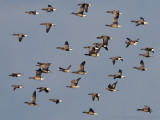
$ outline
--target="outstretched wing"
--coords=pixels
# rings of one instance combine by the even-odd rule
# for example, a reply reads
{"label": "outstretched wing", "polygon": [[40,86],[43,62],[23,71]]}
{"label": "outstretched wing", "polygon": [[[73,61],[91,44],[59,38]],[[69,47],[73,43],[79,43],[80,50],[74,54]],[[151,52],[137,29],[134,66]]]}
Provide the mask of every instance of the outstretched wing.
{"label": "outstretched wing", "polygon": [[80,65],[79,71],[84,71],[84,69],[85,61],[83,61]]}

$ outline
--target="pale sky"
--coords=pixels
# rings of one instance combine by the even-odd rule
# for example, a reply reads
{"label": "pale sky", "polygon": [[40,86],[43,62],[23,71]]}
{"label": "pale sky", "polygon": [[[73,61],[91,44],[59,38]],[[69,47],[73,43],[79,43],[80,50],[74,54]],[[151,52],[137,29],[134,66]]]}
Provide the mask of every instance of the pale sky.
{"label": "pale sky", "polygon": [[[160,21],[159,23],[160,16],[157,11],[160,11],[159,7],[160,1],[158,0],[148,0],[142,1],[136,0],[132,1],[128,0],[59,0],[50,1],[52,0],[16,0],[12,1],[8,0],[1,0],[0,16],[1,20],[0,27],[0,36],[1,42],[0,47],[1,63],[1,84],[0,91],[1,97],[0,110],[1,108],[0,117],[3,120],[17,119],[30,120],[28,119],[48,120],[52,119],[59,120],[83,120],[81,119],[90,120],[141,120],[145,119],[155,120],[159,120],[160,104],[159,86],[160,82],[159,65],[160,56],[159,52],[160,50],[159,31]],[[113,39],[109,41],[108,50],[107,52],[103,47],[99,53],[101,56],[96,58],[83,55],[89,50],[82,47],[91,45],[96,42],[102,42],[102,40],[95,38],[102,35],[107,35],[112,37]],[[39,68],[36,65],[37,62],[49,62],[53,64],[49,67],[52,73],[41,75],[46,79],[43,81],[37,81],[27,78],[35,75],[35,70]],[[126,78],[122,79],[115,79],[118,81],[117,88],[121,91],[115,92],[110,92],[103,89],[116,81],[112,78],[108,77],[108,75],[117,73],[121,68]],[[64,73],[59,71],[59,67],[66,67],[72,64],[71,71],[75,71],[79,69],[79,64],[86,60],[85,69],[88,73],[87,75],[81,75],[69,73]],[[107,24],[111,24],[113,19],[113,15],[105,12],[109,10],[114,10],[117,9],[123,13],[119,18],[119,24],[123,27],[119,28],[112,28],[104,26]],[[82,18],[69,13],[78,12],[79,7],[77,4],[86,2],[92,4],[89,8],[86,18]],[[152,46],[155,50],[152,58],[145,58],[138,55],[145,52],[139,49]],[[23,103],[28,101],[30,101],[32,95],[35,90],[37,91],[37,103],[40,106],[33,107]],[[127,37],[134,39],[140,38],[139,42],[137,46],[129,46],[127,49],[125,43]],[[80,76],[81,78],[78,85],[81,87],[77,89],[70,89],[65,86],[70,85],[71,80],[79,78]],[[138,19],[142,17],[150,24],[137,26],[129,21]],[[63,46],[66,40],[68,41],[70,46],[73,50],[68,52],[56,49],[56,47]],[[140,60],[143,60],[148,71],[139,71],[132,68],[139,65]],[[45,26],[41,26],[40,24],[45,22],[50,22],[56,25],[50,29],[49,33],[45,33]],[[92,101],[91,97],[87,93],[97,92],[101,94],[99,101]],[[144,105],[150,106],[153,111],[151,114],[135,110],[144,107]],[[20,44],[17,37],[12,35],[14,33],[24,33],[28,35],[28,37],[24,38]],[[51,88],[50,92],[47,94],[44,92],[39,93],[35,88],[45,86]],[[118,60],[114,66],[109,58],[115,56],[120,56],[125,60],[122,62]],[[50,13],[41,10],[42,8],[46,8],[48,4],[52,5],[57,10]],[[88,111],[90,107],[99,115],[93,116],[81,113],[84,111]],[[11,85],[15,84],[22,84],[25,88],[13,91]],[[19,72],[23,74],[20,78],[15,78],[8,76],[9,74]],[[54,98],[62,99],[64,101],[59,104],[52,103],[49,99]],[[39,12],[39,15],[30,15],[25,13],[25,11],[35,10]]]}

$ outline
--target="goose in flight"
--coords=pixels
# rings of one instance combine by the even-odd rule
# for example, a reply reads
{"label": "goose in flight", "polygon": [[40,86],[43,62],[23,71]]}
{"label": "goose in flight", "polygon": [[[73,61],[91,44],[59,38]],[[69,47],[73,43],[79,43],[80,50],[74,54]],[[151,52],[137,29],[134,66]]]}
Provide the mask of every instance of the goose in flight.
{"label": "goose in flight", "polygon": [[143,17],[139,17],[141,18],[138,20],[134,20],[130,21],[136,23],[136,26],[142,25],[149,24],[149,23],[145,21]]}
{"label": "goose in flight", "polygon": [[113,77],[114,79],[119,78],[124,78],[126,77],[122,75],[122,71],[123,70],[119,69],[118,73],[117,73],[113,75],[108,75],[109,77]]}
{"label": "goose in flight", "polygon": [[117,18],[113,18],[113,23],[109,25],[104,25],[108,27],[119,28],[121,27],[118,22],[118,19]]}
{"label": "goose in flight", "polygon": [[24,103],[29,105],[32,106],[38,106],[38,104],[36,104],[36,91],[34,91],[32,95],[31,100],[30,102],[24,102]]}
{"label": "goose in flight", "polygon": [[39,92],[45,91],[47,93],[50,91],[48,90],[52,90],[50,88],[46,87],[40,87],[36,89],[39,89]]}
{"label": "goose in flight", "polygon": [[79,8],[83,8],[83,12],[86,11],[84,12],[88,12],[88,7],[92,5],[88,3],[82,3],[77,5],[82,6]]}
{"label": "goose in flight", "polygon": [[118,82],[117,80],[115,83],[111,84],[108,85],[108,88],[104,88],[105,90],[112,91],[120,91],[117,89],[115,89]]}
{"label": "goose in flight", "polygon": [[149,69],[145,68],[145,66],[143,60],[140,61],[140,66],[138,67],[133,67],[133,68],[141,71],[145,71]]}
{"label": "goose in flight", "polygon": [[23,38],[23,37],[27,37],[28,35],[21,33],[16,33],[18,34],[13,34],[13,36],[18,36],[19,40],[19,42],[21,42]]}
{"label": "goose in flight", "polygon": [[102,94],[96,93],[90,93],[87,95],[92,95],[92,101],[96,100],[95,99],[95,97],[98,102],[99,100],[99,96]]}
{"label": "goose in flight", "polygon": [[19,77],[23,74],[19,73],[13,73],[8,76],[17,77]]}
{"label": "goose in flight", "polygon": [[147,57],[152,57],[152,54],[151,56],[148,50],[145,50],[145,54],[139,54],[139,56],[143,56],[149,58]]}
{"label": "goose in flight", "polygon": [[47,73],[51,72],[49,69],[49,68],[51,64],[52,63],[47,63],[37,62],[37,65],[35,66],[38,66],[42,68],[41,70],[43,73]]}
{"label": "goose in flight", "polygon": [[40,9],[46,11],[48,12],[46,13],[55,11],[57,10],[50,5],[49,4],[47,8]]}
{"label": "goose in flight", "polygon": [[36,69],[36,76],[34,77],[29,77],[29,79],[39,80],[43,80],[45,79],[41,77],[42,71],[40,67],[37,71]]}
{"label": "goose in flight", "polygon": [[57,47],[57,49],[58,49],[66,51],[71,51],[73,49],[69,48],[69,44],[68,41],[65,41],[64,47]]}
{"label": "goose in flight", "polygon": [[70,70],[69,70],[71,66],[70,64],[67,68],[65,68],[59,67],[59,71],[66,72],[70,72]]}
{"label": "goose in flight", "polygon": [[25,88],[21,85],[12,85],[14,91],[18,88]]}
{"label": "goose in flight", "polygon": [[72,73],[84,75],[84,74],[88,74],[88,72],[84,71],[84,69],[85,61],[83,61],[80,65],[80,67],[78,71],[73,71]]}
{"label": "goose in flight", "polygon": [[135,40],[129,39],[131,38],[125,38],[129,41],[124,42],[126,43],[126,48],[130,46],[131,45],[137,45],[139,40],[140,39]]}
{"label": "goose in flight", "polygon": [[35,15],[39,14],[39,12],[35,11],[26,11],[25,13],[33,15]]}
{"label": "goose in flight", "polygon": [[121,60],[123,63],[123,58],[120,56],[115,56],[117,57],[113,57],[109,58],[112,59],[113,66],[115,64],[116,60]]}
{"label": "goose in flight", "polygon": [[58,99],[49,99],[49,101],[55,102],[57,104],[63,102],[62,100]]}
{"label": "goose in flight", "polygon": [[149,51],[154,53],[154,48],[150,47],[145,47],[147,48],[142,48],[141,50]]}
{"label": "goose in flight", "polygon": [[142,111],[151,113],[152,111],[150,107],[146,105],[143,106],[145,107],[141,109],[137,109],[137,111]]}
{"label": "goose in flight", "polygon": [[83,14],[84,12],[84,6],[82,4],[81,7],[80,7],[78,12],[77,13],[73,12],[71,14],[81,17],[86,17],[88,15]]}
{"label": "goose in flight", "polygon": [[99,114],[95,113],[93,109],[91,108],[90,107],[89,112],[84,111],[83,113],[85,113],[91,115],[97,115]]}
{"label": "goose in flight", "polygon": [[46,33],[48,33],[51,27],[56,25],[52,23],[42,23],[39,25],[45,25],[46,27]]}
{"label": "goose in flight", "polygon": [[106,13],[112,13],[115,19],[116,17],[118,20],[119,16],[120,15],[124,13],[122,13],[118,10],[114,10],[112,11],[106,11]]}
{"label": "goose in flight", "polygon": [[78,83],[81,78],[77,78],[79,79],[73,80],[71,82],[71,86],[65,86],[68,88],[79,88],[81,86],[78,86]]}

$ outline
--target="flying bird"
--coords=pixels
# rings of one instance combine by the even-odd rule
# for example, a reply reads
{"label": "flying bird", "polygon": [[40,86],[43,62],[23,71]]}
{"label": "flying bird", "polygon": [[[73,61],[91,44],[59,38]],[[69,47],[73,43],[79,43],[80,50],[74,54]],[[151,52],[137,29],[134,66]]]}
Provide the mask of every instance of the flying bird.
{"label": "flying bird", "polygon": [[104,88],[105,90],[112,91],[120,91],[117,89],[115,89],[118,82],[117,80],[115,83],[111,84],[108,85],[108,88]]}
{"label": "flying bird", "polygon": [[52,23],[42,23],[39,25],[45,25],[46,27],[46,33],[48,33],[51,27],[56,25]]}
{"label": "flying bird", "polygon": [[26,11],[25,13],[33,15],[35,15],[39,14],[39,12],[35,11]]}
{"label": "flying bird", "polygon": [[112,11],[106,11],[106,13],[112,13],[115,19],[116,17],[118,20],[119,16],[120,15],[124,13],[122,13],[118,10],[114,10]]}
{"label": "flying bird", "polygon": [[133,68],[141,71],[145,71],[149,69],[145,68],[145,66],[143,60],[141,60],[140,63],[140,67],[133,67]]}
{"label": "flying bird", "polygon": [[81,17],[86,17],[88,15],[83,14],[84,12],[84,7],[82,5],[79,9],[79,11],[77,13],[73,12],[71,14]]}
{"label": "flying bird", "polygon": [[84,12],[88,12],[88,7],[92,5],[88,3],[80,3],[82,4],[77,4],[81,6],[80,8],[83,8],[83,12],[86,11]]}
{"label": "flying bird", "polygon": [[140,109],[137,109],[137,111],[142,111],[151,113],[152,111],[150,107],[145,105],[144,104],[144,108]]}
{"label": "flying bird", "polygon": [[127,44],[126,47],[126,48],[130,46],[128,45],[137,45],[139,40],[140,39],[134,40],[129,39],[131,38],[125,38],[129,41],[124,42]]}
{"label": "flying bird", "polygon": [[93,109],[91,108],[90,107],[89,112],[84,112],[86,111],[82,112],[90,115],[97,115],[99,114],[95,113]]}
{"label": "flying bird", "polygon": [[70,64],[67,68],[65,68],[59,67],[59,71],[66,72],[70,72],[70,70],[69,70],[71,66]]}
{"label": "flying bird", "polygon": [[145,54],[139,54],[139,56],[143,56],[149,58],[147,57],[152,57],[152,55],[150,55],[149,51],[145,50]]}
{"label": "flying bird", "polygon": [[62,100],[56,99],[49,99],[49,101],[55,102],[57,104],[63,102]]}
{"label": "flying bird", "polygon": [[35,66],[38,66],[42,68],[41,70],[43,73],[47,73],[51,72],[49,69],[49,68],[51,64],[52,63],[47,63],[37,62],[37,65]]}
{"label": "flying bird", "polygon": [[69,44],[68,41],[65,41],[64,47],[57,47],[57,49],[58,49],[66,51],[71,51],[73,49],[69,48]]}
{"label": "flying bird", "polygon": [[30,102],[24,102],[24,103],[29,105],[32,106],[38,106],[40,105],[36,104],[36,91],[34,91],[32,95],[31,100]]}
{"label": "flying bird", "polygon": [[113,39],[112,38],[112,37],[106,35],[102,35],[102,36],[96,38],[99,39],[103,39],[103,43],[102,47],[104,47],[107,51],[108,49],[108,41]]}
{"label": "flying bird", "polygon": [[47,93],[50,91],[48,90],[52,90],[50,88],[46,87],[40,87],[36,89],[39,89],[39,92],[45,91]]}
{"label": "flying bird", "polygon": [[18,36],[19,40],[19,42],[21,42],[23,38],[23,37],[27,37],[28,35],[21,33],[16,33],[18,34],[13,34],[13,36]]}
{"label": "flying bird", "polygon": [[[97,57],[101,55],[99,54],[98,53],[101,48],[102,44],[101,45],[96,47],[92,46],[88,46],[89,50],[89,53],[88,54],[84,54],[84,55],[89,56]],[[83,47],[86,48],[88,47]]]}
{"label": "flying bird", "polygon": [[18,88],[25,88],[21,85],[12,85],[14,91]]}
{"label": "flying bird", "polygon": [[96,100],[95,99],[95,97],[98,102],[99,100],[99,96],[102,94],[96,93],[90,93],[87,95],[92,95],[92,101]]}
{"label": "flying bird", "polygon": [[84,75],[84,74],[88,74],[88,72],[84,71],[84,69],[85,61],[83,61],[80,65],[80,67],[78,71],[73,71],[72,73]]}
{"label": "flying bird", "polygon": [[145,18],[140,17],[140,19],[138,20],[134,20],[130,21],[136,23],[136,26],[148,24],[150,24],[143,19]]}
{"label": "flying bird", "polygon": [[114,79],[119,78],[124,78],[126,77],[122,75],[122,71],[123,70],[119,69],[118,73],[117,73],[113,75],[108,75],[109,77],[113,77]]}
{"label": "flying bird", "polygon": [[17,77],[19,77],[23,74],[19,73],[13,73],[8,76]]}
{"label": "flying bird", "polygon": [[81,78],[77,78],[79,79],[73,80],[71,82],[71,86],[65,86],[68,88],[79,88],[81,86],[78,86],[78,83]]}
{"label": "flying bird", "polygon": [[113,23],[109,25],[105,25],[105,26],[110,27],[117,28],[121,27],[118,22],[118,19],[117,18],[113,18]]}
{"label": "flying bird", "polygon": [[148,47],[140,49],[142,50],[149,51],[154,53],[154,48]]}
{"label": "flying bird", "polygon": [[34,77],[29,77],[29,79],[39,80],[43,80],[45,79],[41,77],[42,71],[40,67],[37,71],[36,69],[36,76]]}
{"label": "flying bird", "polygon": [[55,11],[57,10],[50,5],[49,4],[47,8],[40,9],[46,11],[48,12],[46,13]]}
{"label": "flying bird", "polygon": [[116,60],[121,60],[123,63],[123,58],[120,56],[115,56],[117,57],[113,57],[109,58],[112,59],[113,66],[115,64]]}

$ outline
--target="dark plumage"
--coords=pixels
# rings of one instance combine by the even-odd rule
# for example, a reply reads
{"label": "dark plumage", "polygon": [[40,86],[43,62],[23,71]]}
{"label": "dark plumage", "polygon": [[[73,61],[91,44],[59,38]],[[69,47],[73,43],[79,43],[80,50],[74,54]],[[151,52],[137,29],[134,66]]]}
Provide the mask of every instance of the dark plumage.
{"label": "dark plumage", "polygon": [[49,92],[50,88],[44,87],[40,87],[36,89],[39,89],[39,92],[44,91],[47,93]]}
{"label": "dark plumage", "polygon": [[118,20],[119,16],[119,15],[123,14],[118,10],[114,10],[112,11],[106,11],[106,13],[112,13],[115,19],[116,17]]}
{"label": "dark plumage", "polygon": [[122,75],[122,71],[123,70],[119,69],[118,73],[117,73],[113,75],[108,75],[109,77],[113,77],[114,79],[119,78],[124,78],[126,77]]}
{"label": "dark plumage", "polygon": [[17,77],[19,77],[23,74],[19,73],[13,73],[8,76]]}
{"label": "dark plumage", "polygon": [[145,71],[149,69],[145,68],[143,60],[141,60],[140,63],[140,67],[133,67],[133,68],[141,71]]}
{"label": "dark plumage", "polygon": [[148,47],[140,49],[142,50],[149,51],[154,53],[154,48]]}
{"label": "dark plumage", "polygon": [[71,86],[65,86],[68,88],[79,88],[81,86],[77,86],[79,81],[81,78],[77,78],[79,79],[73,80],[71,82]]}
{"label": "dark plumage", "polygon": [[[84,55],[89,56],[97,57],[101,55],[99,54],[98,53],[101,48],[102,44],[96,47],[92,46],[88,46],[89,50],[89,53],[88,54],[84,54]],[[88,47],[83,47],[86,48]]]}
{"label": "dark plumage", "polygon": [[127,44],[126,47],[126,48],[130,46],[128,45],[137,45],[138,41],[139,41],[139,39],[135,40],[131,40],[130,38],[125,38],[129,41],[124,42]]}
{"label": "dark plumage", "polygon": [[63,102],[62,100],[56,99],[49,99],[49,101],[55,102],[57,104]]}
{"label": "dark plumage", "polygon": [[92,5],[88,3],[80,3],[82,4],[77,4],[81,6],[80,8],[83,8],[83,12],[86,11],[84,12],[88,12],[88,7]]}
{"label": "dark plumage", "polygon": [[13,34],[13,36],[18,36],[19,40],[19,42],[21,42],[23,38],[23,37],[27,37],[28,35],[21,33],[17,33],[19,34]]}
{"label": "dark plumage", "polygon": [[30,102],[24,102],[24,103],[29,105],[32,106],[38,106],[38,104],[36,104],[36,91],[34,91],[32,95],[31,100]]}
{"label": "dark plumage", "polygon": [[115,64],[116,60],[121,60],[123,63],[123,58],[120,56],[115,56],[117,57],[113,57],[109,58],[112,59],[113,66]]}
{"label": "dark plumage", "polygon": [[144,17],[143,19],[141,16],[139,20],[134,20],[130,21],[136,23],[136,26],[147,24],[150,24],[148,22],[144,21]]}
{"label": "dark plumage", "polygon": [[47,8],[40,9],[46,11],[48,12],[46,13],[55,11],[57,10],[50,5],[48,5],[48,8]]}
{"label": "dark plumage", "polygon": [[102,35],[102,36],[96,38],[99,39],[103,39],[103,42],[102,47],[104,47],[107,51],[108,49],[108,41],[113,39],[112,38],[112,37],[106,35]]}
{"label": "dark plumage", "polygon": [[117,89],[115,89],[118,82],[117,80],[115,83],[111,84],[108,85],[108,88],[104,88],[105,90],[112,91],[120,91]]}
{"label": "dark plumage", "polygon": [[35,15],[40,14],[38,12],[34,11],[26,11],[25,13],[33,15]]}
{"label": "dark plumage", "polygon": [[105,25],[105,26],[110,27],[117,28],[121,27],[118,22],[118,19],[117,18],[113,18],[113,23],[109,25]]}
{"label": "dark plumage", "polygon": [[14,91],[18,88],[25,88],[21,85],[12,85]]}
{"label": "dark plumage", "polygon": [[45,63],[37,62],[37,65],[36,66],[42,67],[41,71],[44,73],[48,73],[52,71],[49,70],[49,68],[51,64],[52,63]]}
{"label": "dark plumage", "polygon": [[98,102],[99,100],[99,96],[102,94],[96,93],[90,93],[87,95],[92,95],[92,101],[96,100],[94,99],[96,98]]}
{"label": "dark plumage", "polygon": [[144,108],[141,109],[137,109],[137,111],[142,111],[151,113],[152,111],[150,107],[145,105]]}
{"label": "dark plumage", "polygon": [[80,67],[78,71],[74,71],[71,73],[82,74],[80,75],[88,74],[85,70],[84,72],[84,68],[85,62],[84,60],[80,65]]}
{"label": "dark plumage", "polygon": [[79,9],[78,13],[72,12],[71,14],[81,17],[86,17],[86,15],[82,13],[84,13],[84,7],[82,5]]}
{"label": "dark plumage", "polygon": [[150,55],[149,51],[145,50],[145,54],[139,54],[139,56],[150,57],[152,57],[152,55]]}
{"label": "dark plumage", "polygon": [[65,68],[59,67],[59,71],[65,72],[69,72],[71,70],[69,70],[71,66],[70,64],[67,68]]}
{"label": "dark plumage", "polygon": [[90,115],[97,115],[97,112],[96,114],[92,108],[91,109],[90,107],[89,112],[84,112],[86,111],[82,112]]}
{"label": "dark plumage", "polygon": [[64,47],[57,47],[57,49],[58,49],[66,51],[71,51],[73,49],[69,48],[69,44],[68,41],[65,41]]}
{"label": "dark plumage", "polygon": [[46,27],[46,33],[48,33],[51,27],[54,26],[55,26],[55,24],[49,23],[42,23],[39,25],[45,25]]}
{"label": "dark plumage", "polygon": [[36,76],[34,77],[29,77],[29,79],[39,80],[43,80],[45,79],[41,77],[42,71],[40,67],[37,71],[36,69]]}

